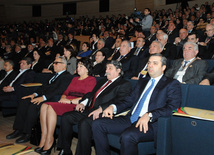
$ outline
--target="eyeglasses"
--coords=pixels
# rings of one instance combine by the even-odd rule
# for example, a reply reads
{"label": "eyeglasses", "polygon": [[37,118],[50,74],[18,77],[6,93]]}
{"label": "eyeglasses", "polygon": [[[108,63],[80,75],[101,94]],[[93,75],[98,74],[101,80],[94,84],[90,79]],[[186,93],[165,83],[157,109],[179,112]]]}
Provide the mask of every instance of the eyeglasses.
{"label": "eyeglasses", "polygon": [[62,62],[53,62],[53,64],[57,65],[59,63],[65,64]]}

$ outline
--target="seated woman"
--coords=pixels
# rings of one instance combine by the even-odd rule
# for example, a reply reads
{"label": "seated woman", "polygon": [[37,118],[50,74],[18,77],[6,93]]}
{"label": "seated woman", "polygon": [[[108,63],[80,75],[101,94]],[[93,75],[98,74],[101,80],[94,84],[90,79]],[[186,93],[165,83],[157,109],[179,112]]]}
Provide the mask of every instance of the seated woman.
{"label": "seated woman", "polygon": [[96,77],[101,77],[105,75],[106,65],[106,57],[105,52],[101,51],[97,51],[96,55],[95,56],[95,60],[92,71],[92,75]]}
{"label": "seated woman", "polygon": [[42,57],[42,52],[37,50],[34,50],[33,53],[34,61],[32,63],[31,69],[36,72],[39,73],[41,73],[44,67],[44,63]]}
{"label": "seated woman", "polygon": [[74,51],[73,47],[71,46],[65,46],[64,49],[64,57],[66,58],[67,62],[67,71],[71,74],[73,75],[76,69],[76,57],[75,59],[76,53]]}
{"label": "seated woman", "polygon": [[79,59],[83,57],[87,57],[91,55],[92,51],[88,49],[90,49],[90,46],[88,42],[84,42],[82,45],[82,51],[79,51],[77,55],[77,59]]}
{"label": "seated woman", "polygon": [[77,71],[79,75],[78,77],[74,77],[71,82],[67,89],[63,94],[58,102],[48,102],[43,104],[41,108],[40,115],[41,130],[42,130],[41,140],[38,148],[35,149],[35,153],[36,152],[47,155],[51,153],[51,149],[55,146],[54,135],[57,119],[57,115],[61,115],[60,116],[64,113],[69,111],[73,111],[81,98],[85,94],[89,92],[93,89],[96,84],[96,80],[93,76],[89,76],[91,72],[91,62],[87,59],[80,59],[82,60],[78,60]]}

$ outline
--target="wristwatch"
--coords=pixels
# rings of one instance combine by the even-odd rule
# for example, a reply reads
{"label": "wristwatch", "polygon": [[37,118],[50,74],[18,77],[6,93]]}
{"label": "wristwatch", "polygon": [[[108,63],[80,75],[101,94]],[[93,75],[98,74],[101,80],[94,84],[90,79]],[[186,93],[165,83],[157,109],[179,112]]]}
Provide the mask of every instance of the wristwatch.
{"label": "wristwatch", "polygon": [[72,104],[72,100],[70,100],[70,104]]}
{"label": "wristwatch", "polygon": [[148,115],[150,119],[149,122],[152,122],[153,116],[151,112],[149,112]]}

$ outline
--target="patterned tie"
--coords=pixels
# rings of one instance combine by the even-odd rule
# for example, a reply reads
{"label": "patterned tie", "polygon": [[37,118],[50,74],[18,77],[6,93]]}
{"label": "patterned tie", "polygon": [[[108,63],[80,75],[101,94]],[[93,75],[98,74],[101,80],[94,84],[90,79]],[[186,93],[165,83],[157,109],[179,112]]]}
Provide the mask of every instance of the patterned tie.
{"label": "patterned tie", "polygon": [[183,69],[186,67],[187,63],[191,62],[189,61],[184,61]]}
{"label": "patterned tie", "polygon": [[93,98],[92,103],[90,105],[89,109],[92,109],[94,105],[96,99],[99,93],[113,81],[109,80],[106,84],[99,89],[98,90],[95,94]]}
{"label": "patterned tie", "polygon": [[130,116],[131,123],[133,123],[138,120],[138,118],[143,107],[145,101],[149,93],[152,89],[153,88],[155,83],[155,79],[152,79],[152,82],[148,89],[146,90],[141,99],[139,102],[139,105],[138,103],[137,107],[131,117]]}
{"label": "patterned tie", "polygon": [[141,48],[137,48],[135,52],[134,53],[135,56],[139,54],[138,53],[140,49]]}

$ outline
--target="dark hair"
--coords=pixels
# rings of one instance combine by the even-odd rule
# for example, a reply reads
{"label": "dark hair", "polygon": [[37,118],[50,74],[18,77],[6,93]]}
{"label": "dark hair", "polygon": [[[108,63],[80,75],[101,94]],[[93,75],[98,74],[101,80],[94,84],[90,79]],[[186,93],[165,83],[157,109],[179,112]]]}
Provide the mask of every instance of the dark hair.
{"label": "dark hair", "polygon": [[160,53],[156,53],[151,55],[150,56],[149,58],[153,56],[157,56],[161,57],[162,66],[167,65],[167,61],[166,57],[165,57],[161,54]]}
{"label": "dark hair", "polygon": [[194,35],[197,37],[195,38],[199,38],[199,37],[198,33],[194,32],[192,32],[187,36]]}
{"label": "dark hair", "polygon": [[77,67],[79,62],[80,63],[84,65],[87,69],[88,71],[88,75],[92,75],[92,61],[88,58],[87,57],[83,57],[83,58],[77,60]]}
{"label": "dark hair", "polygon": [[32,65],[32,59],[28,57],[25,57],[21,59],[25,61],[26,61],[27,65]]}
{"label": "dark hair", "polygon": [[83,42],[84,45],[85,43],[87,47],[90,48],[90,44],[87,42]]}
{"label": "dark hair", "polygon": [[38,54],[39,56],[40,54],[40,60],[43,56],[44,58],[44,53],[36,48],[36,49],[33,50],[33,53],[35,50]]}
{"label": "dark hair", "polygon": [[110,60],[112,61],[108,61],[106,65],[111,64],[112,64],[117,68],[115,69],[120,69],[122,71],[118,74],[121,76],[124,74],[122,70],[122,63],[118,61],[114,60]]}
{"label": "dark hair", "polygon": [[143,9],[146,10],[147,9],[150,13],[148,14],[151,14],[151,10],[148,8]]}
{"label": "dark hair", "polygon": [[72,46],[68,45],[64,47],[65,49],[71,53],[71,57],[74,56],[75,57],[76,56],[76,52],[74,50]]}
{"label": "dark hair", "polygon": [[95,53],[100,52],[101,52],[103,56],[105,56],[106,59],[106,51],[101,49],[102,50],[99,50]]}
{"label": "dark hair", "polygon": [[5,64],[7,62],[14,67],[14,62],[13,61],[8,59],[9,60],[5,60]]}

